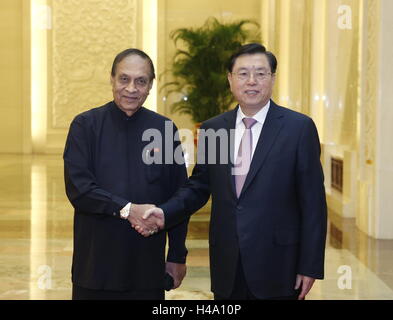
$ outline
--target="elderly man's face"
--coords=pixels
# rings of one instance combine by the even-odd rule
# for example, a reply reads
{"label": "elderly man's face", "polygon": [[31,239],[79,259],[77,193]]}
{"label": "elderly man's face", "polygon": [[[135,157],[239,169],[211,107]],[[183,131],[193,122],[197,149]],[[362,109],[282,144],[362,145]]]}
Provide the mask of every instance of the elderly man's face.
{"label": "elderly man's face", "polygon": [[267,56],[261,53],[249,54],[243,55],[237,58],[233,67],[232,73],[227,74],[231,90],[236,99],[242,107],[253,113],[258,111],[267,104],[271,97],[275,79],[275,75],[271,73],[271,70]]}
{"label": "elderly man's face", "polygon": [[151,77],[151,70],[148,61],[137,55],[130,55],[123,59],[117,66],[115,76],[111,78],[112,88],[114,100],[118,107],[129,116],[133,115],[143,104],[148,96],[153,84]]}

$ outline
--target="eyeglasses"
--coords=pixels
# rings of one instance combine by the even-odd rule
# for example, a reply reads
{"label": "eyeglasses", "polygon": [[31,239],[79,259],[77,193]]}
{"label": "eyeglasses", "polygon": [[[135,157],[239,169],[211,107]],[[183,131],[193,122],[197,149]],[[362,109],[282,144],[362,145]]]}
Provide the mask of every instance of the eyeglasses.
{"label": "eyeglasses", "polygon": [[246,71],[241,71],[236,73],[234,72],[231,74],[235,75],[238,80],[243,81],[249,80],[251,77],[252,74],[254,78],[255,79],[258,81],[263,81],[267,79],[268,77],[272,75],[272,73],[270,72],[257,72],[253,73]]}

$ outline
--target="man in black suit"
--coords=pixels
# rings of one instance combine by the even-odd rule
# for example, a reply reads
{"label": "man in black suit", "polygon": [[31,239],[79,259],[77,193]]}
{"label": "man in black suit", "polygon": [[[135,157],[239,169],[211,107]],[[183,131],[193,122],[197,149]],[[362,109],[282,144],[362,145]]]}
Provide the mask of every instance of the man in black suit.
{"label": "man in black suit", "polygon": [[[228,67],[228,78],[231,90],[239,104],[237,108],[204,122],[201,127],[198,146],[198,160],[188,183],[183,187],[167,202],[146,212],[144,218],[161,217],[159,227],[170,227],[190,215],[201,208],[212,195],[212,208],[209,234],[211,287],[216,299],[304,299],[316,279],[322,279],[324,275],[324,257],[327,222],[327,212],[325,196],[323,171],[320,162],[320,145],[316,127],[309,117],[277,105],[271,100],[272,92],[276,76],[277,59],[260,44],[250,44],[242,47],[231,57]],[[219,139],[218,148],[213,148],[208,141],[212,133],[221,131],[229,138],[233,132],[234,139]],[[135,226],[137,230],[146,235],[142,226]],[[218,141],[217,136],[210,141]]]}
{"label": "man in black suit", "polygon": [[[151,224],[149,232],[154,235],[147,240],[129,226],[138,223],[137,211],[151,207],[137,205],[137,203],[147,203],[158,205],[168,200],[187,179],[185,165],[178,162],[171,164],[149,163],[146,157],[161,158],[166,152],[173,153],[180,144],[175,142],[172,150],[165,150],[166,145],[149,148],[150,142],[143,139],[144,134],[150,130],[155,130],[163,135],[167,128],[173,126],[170,120],[142,107],[149,93],[155,78],[154,66],[150,58],[143,52],[137,49],[129,49],[120,53],[114,60],[111,78],[114,101],[76,116],[70,127],[64,153],[65,184],[67,196],[75,209],[74,222],[74,247],[72,269],[73,299],[164,299],[166,272],[174,278],[174,288],[179,286],[186,273],[185,265],[187,252],[185,245],[188,221],[186,220],[169,228],[167,232],[160,232],[156,234],[155,225]],[[165,264],[165,250],[167,233],[169,240],[169,249]]]}

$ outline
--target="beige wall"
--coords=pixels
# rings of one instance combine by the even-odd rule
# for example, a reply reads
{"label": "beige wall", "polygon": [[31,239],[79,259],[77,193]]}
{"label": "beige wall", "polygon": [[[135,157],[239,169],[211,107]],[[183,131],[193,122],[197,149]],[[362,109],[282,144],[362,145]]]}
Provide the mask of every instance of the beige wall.
{"label": "beige wall", "polygon": [[[75,115],[87,109],[101,105],[112,99],[110,80],[110,68],[115,54],[126,48],[140,46],[140,0],[120,0],[106,1],[86,0],[82,2],[74,0],[0,0],[0,117],[3,121],[0,127],[0,153],[51,153],[60,154],[63,149],[69,124]],[[40,34],[39,50],[48,58],[44,61],[38,61],[43,66],[41,75],[30,75],[30,46],[31,34]],[[40,23],[30,29],[30,13],[43,4],[49,8],[48,26],[42,27]],[[32,115],[32,101],[29,96],[35,97],[40,96],[38,105],[39,111]],[[31,91],[31,83],[38,84],[39,92]],[[31,127],[40,129],[38,134],[31,131]],[[37,48],[37,43],[32,43],[31,48]]]}
{"label": "beige wall", "polygon": [[52,9],[52,27],[48,32],[48,113],[46,153],[58,153],[62,151],[70,122],[80,112],[105,104],[113,98],[110,83],[110,72],[112,63],[116,54],[125,49],[137,46],[138,42],[138,0],[118,0],[104,1],[86,0],[82,1],[72,0],[51,0],[49,3]]}
{"label": "beige wall", "polygon": [[392,62],[393,52],[393,43],[391,39],[391,32],[393,25],[393,2],[389,0],[362,0],[362,14],[363,22],[362,29],[361,84],[361,99],[359,116],[360,120],[359,163],[359,190],[358,207],[356,219],[357,226],[366,233],[376,238],[387,239],[393,239],[393,199],[391,195],[393,188],[393,153],[392,144],[393,128],[392,124],[393,118],[393,96],[391,76],[393,72]]}
{"label": "beige wall", "polygon": [[24,135],[23,128],[23,67],[23,48],[22,0],[1,0],[0,7],[0,105],[0,117],[1,121],[0,132],[0,153],[21,153],[23,150],[23,139]]}
{"label": "beige wall", "polygon": [[[393,239],[392,216],[393,203],[391,195],[393,176],[393,154],[391,146],[392,126],[392,107],[391,72],[392,43],[391,39],[392,21],[392,0],[262,0],[262,27],[267,46],[277,55],[279,64],[274,98],[283,105],[310,115],[317,124],[323,148],[322,160],[324,167],[326,192],[329,209],[346,218],[355,218],[357,226],[363,231],[374,238]],[[344,161],[343,193],[331,188],[331,157],[339,157]]]}
{"label": "beige wall", "polygon": [[299,0],[295,1],[287,0],[262,0],[261,22],[263,38],[268,50],[273,52],[277,56],[278,64],[276,86],[273,97],[276,103],[283,105],[303,113],[309,114],[310,69],[310,61],[311,53],[310,49],[311,41],[311,32],[312,4],[311,0]]}

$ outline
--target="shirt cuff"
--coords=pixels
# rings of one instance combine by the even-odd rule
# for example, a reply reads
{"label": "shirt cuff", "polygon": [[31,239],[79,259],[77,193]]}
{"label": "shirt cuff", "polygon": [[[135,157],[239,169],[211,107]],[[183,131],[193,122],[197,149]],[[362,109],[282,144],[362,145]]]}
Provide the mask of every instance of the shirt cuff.
{"label": "shirt cuff", "polygon": [[126,220],[126,218],[127,220],[130,213],[131,203],[130,201],[127,205],[120,210],[120,216],[121,218]]}
{"label": "shirt cuff", "polygon": [[126,207],[130,202],[129,201],[119,197],[113,195],[112,197],[113,205],[113,212],[112,214],[114,217],[121,218],[120,211]]}

